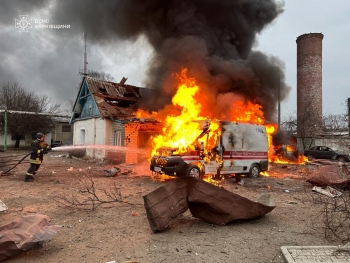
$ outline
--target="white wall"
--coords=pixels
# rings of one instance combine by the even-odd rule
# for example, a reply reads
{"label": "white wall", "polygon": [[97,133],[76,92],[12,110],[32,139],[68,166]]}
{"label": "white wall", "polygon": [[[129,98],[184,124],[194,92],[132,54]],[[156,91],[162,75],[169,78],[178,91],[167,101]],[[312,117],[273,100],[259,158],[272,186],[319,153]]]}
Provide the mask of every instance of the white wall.
{"label": "white wall", "polygon": [[350,144],[350,140],[349,138],[331,139],[326,139],[323,138],[319,139],[315,139],[315,146],[319,146],[317,145],[323,146],[327,146],[336,151],[342,151],[348,153],[350,153],[350,149],[348,147]]}
{"label": "white wall", "polygon": [[[304,139],[307,146],[312,145],[309,147],[316,146],[327,146],[334,150],[340,151],[341,152],[350,153],[350,138],[342,137],[338,138],[334,137],[336,138],[306,138]],[[301,138],[297,138],[297,147],[299,150],[303,150],[303,147]]]}
{"label": "white wall", "polygon": [[105,158],[105,152],[104,145],[110,145],[111,121],[99,118],[91,118],[93,119],[82,120],[74,122],[73,129],[73,145],[86,145],[87,147],[86,151],[86,155],[92,158],[101,159]]}

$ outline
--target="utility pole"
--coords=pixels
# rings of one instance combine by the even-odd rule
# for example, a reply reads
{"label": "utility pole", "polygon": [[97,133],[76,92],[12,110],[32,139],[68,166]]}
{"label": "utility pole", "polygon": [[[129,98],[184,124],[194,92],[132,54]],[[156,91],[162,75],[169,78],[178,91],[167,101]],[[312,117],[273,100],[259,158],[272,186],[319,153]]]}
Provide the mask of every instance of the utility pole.
{"label": "utility pole", "polygon": [[86,76],[87,76],[87,63],[88,65],[87,58],[87,51],[86,53],[87,45],[87,37],[86,33],[82,34],[84,35],[84,44],[85,48],[84,57],[84,68],[83,75]]}
{"label": "utility pole", "polygon": [[83,33],[84,39],[84,66],[82,71],[84,72],[81,72],[80,70],[79,74],[83,76],[84,78],[84,76],[88,76],[89,74],[87,72],[87,63],[88,65],[87,58],[87,34],[85,33]]}
{"label": "utility pole", "polygon": [[5,114],[4,118],[5,116],[4,126],[5,124],[4,131],[4,151],[8,150],[7,149],[7,113],[5,110],[4,116]]}
{"label": "utility pole", "polygon": [[281,83],[281,79],[280,74],[279,72],[278,87],[278,130],[280,130],[281,115],[280,104],[280,95]]}

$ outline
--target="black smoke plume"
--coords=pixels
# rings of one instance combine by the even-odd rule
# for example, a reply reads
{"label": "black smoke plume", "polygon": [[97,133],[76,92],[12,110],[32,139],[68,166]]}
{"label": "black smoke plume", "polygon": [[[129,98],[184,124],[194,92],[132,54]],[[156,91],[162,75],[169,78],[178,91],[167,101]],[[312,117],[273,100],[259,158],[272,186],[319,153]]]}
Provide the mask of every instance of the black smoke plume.
{"label": "black smoke plume", "polygon": [[[188,76],[196,79],[201,88],[211,92],[208,98],[214,109],[218,99],[227,94],[234,94],[242,97],[246,100],[260,104],[267,120],[276,121],[277,102],[287,98],[290,88],[285,83],[283,65],[278,59],[253,50],[257,35],[263,31],[283,10],[284,3],[271,0],[124,0],[115,1],[75,0],[73,1],[56,1],[53,13],[62,20],[65,16],[71,24],[90,34],[88,39],[102,44],[118,39],[135,39],[141,35],[145,35],[155,51],[147,72],[145,86],[155,89],[153,95],[145,100],[143,107],[148,110],[159,110],[169,103],[176,90],[175,80],[172,74],[180,72],[183,67],[188,68]],[[270,45],[275,45],[272,39]]]}

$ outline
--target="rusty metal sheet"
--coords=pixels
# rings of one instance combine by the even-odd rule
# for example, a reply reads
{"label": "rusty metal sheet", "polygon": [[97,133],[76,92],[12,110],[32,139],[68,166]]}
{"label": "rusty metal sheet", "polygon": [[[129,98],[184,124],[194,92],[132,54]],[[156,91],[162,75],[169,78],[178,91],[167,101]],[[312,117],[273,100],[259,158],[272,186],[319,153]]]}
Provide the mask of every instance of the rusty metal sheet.
{"label": "rusty metal sheet", "polygon": [[193,216],[209,223],[220,225],[224,225],[238,219],[250,219],[262,216],[272,211],[275,207],[272,197],[270,196],[268,201],[262,202],[255,202],[219,187],[206,182],[197,178],[180,178],[170,181],[154,191],[144,196],[144,203],[149,223],[153,232],[161,231],[167,228],[172,220],[182,213],[189,209]]}
{"label": "rusty metal sheet", "polygon": [[224,225],[238,219],[251,219],[259,217],[272,211],[276,206],[267,206],[258,202],[253,201],[234,193],[214,185],[201,180],[199,180],[191,186],[189,193],[188,200],[190,212],[194,217],[199,218],[207,222],[219,225]]}
{"label": "rusty metal sheet", "polygon": [[315,171],[306,178],[306,182],[308,182],[316,186],[322,187],[323,186],[332,186],[340,188],[346,188],[350,186],[350,179],[344,178],[343,177],[341,172],[341,168],[336,164],[332,164],[334,165],[330,165],[324,166],[319,169]]}
{"label": "rusty metal sheet", "polygon": [[188,209],[188,205],[187,198],[188,194],[187,190],[188,180],[174,180],[167,183],[163,186],[143,197],[147,215],[149,222],[151,228],[153,232],[164,230],[169,224],[171,220],[176,218],[180,214],[184,212]]}
{"label": "rusty metal sheet", "polygon": [[36,214],[34,215],[22,216],[7,224],[0,227],[0,261],[1,261],[14,256],[24,251],[26,251],[32,248],[37,244],[41,244],[52,239],[55,234],[61,229],[62,225],[49,225],[50,218],[48,216],[40,214]]}

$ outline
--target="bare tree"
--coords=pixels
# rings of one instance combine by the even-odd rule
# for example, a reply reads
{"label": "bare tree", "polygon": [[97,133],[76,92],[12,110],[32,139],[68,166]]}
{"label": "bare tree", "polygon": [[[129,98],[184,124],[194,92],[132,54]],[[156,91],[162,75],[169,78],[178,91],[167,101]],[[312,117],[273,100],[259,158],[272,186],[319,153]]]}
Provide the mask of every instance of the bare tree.
{"label": "bare tree", "polygon": [[123,203],[131,205],[136,205],[123,200],[121,192],[116,182],[110,185],[108,189],[104,188],[97,188],[96,183],[90,175],[85,175],[87,176],[79,178],[80,184],[79,189],[70,195],[64,194],[60,194],[55,197],[55,201],[67,207],[96,210],[100,206],[104,204],[113,203]]}
{"label": "bare tree", "polygon": [[[2,83],[0,86],[0,110],[7,110],[42,113],[57,113],[59,108],[59,104],[54,103],[45,95],[38,96],[34,92],[30,92],[17,83]],[[51,131],[55,125],[52,116],[37,115],[25,114],[11,113],[7,115],[7,125],[8,131],[16,139],[15,148],[19,147],[20,139],[26,135],[35,133],[39,131],[46,133]],[[0,117],[0,122],[4,124],[5,120],[4,119],[5,117],[3,113]],[[1,125],[0,129],[4,129],[4,125]]]}
{"label": "bare tree", "polygon": [[343,132],[347,131],[348,125],[347,120],[348,122],[346,114],[329,114],[324,116],[323,117],[323,124],[324,132],[329,132],[334,133],[335,131],[339,132]]}
{"label": "bare tree", "polygon": [[88,75],[91,77],[102,80],[109,81],[114,81],[113,75],[112,77],[109,73],[108,73],[96,71],[89,71]]}
{"label": "bare tree", "polygon": [[[308,194],[310,199],[312,203],[321,205],[320,212],[311,217],[312,223],[313,221],[312,227],[317,230],[323,230],[325,239],[329,241],[335,241],[350,242],[350,215],[349,211],[350,201],[350,197],[349,192],[343,189],[336,189],[343,194],[335,198],[331,198],[327,196]],[[306,201],[307,199],[303,200]]]}
{"label": "bare tree", "polygon": [[67,116],[71,115],[73,111],[74,103],[75,101],[72,99],[68,99],[65,103],[61,105],[60,110],[61,113],[67,115]]}
{"label": "bare tree", "polygon": [[288,116],[281,122],[280,127],[279,129],[285,133],[291,135],[295,135],[297,131],[297,119],[295,114],[291,114]]}
{"label": "bare tree", "polygon": [[338,146],[339,148],[340,146],[342,150],[346,150],[346,149],[350,150],[350,142],[349,138],[346,138],[345,134],[348,134],[348,118],[347,114],[329,114],[323,117],[323,127],[324,131],[331,140],[331,143]]}

